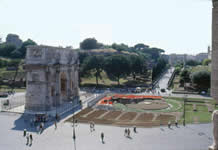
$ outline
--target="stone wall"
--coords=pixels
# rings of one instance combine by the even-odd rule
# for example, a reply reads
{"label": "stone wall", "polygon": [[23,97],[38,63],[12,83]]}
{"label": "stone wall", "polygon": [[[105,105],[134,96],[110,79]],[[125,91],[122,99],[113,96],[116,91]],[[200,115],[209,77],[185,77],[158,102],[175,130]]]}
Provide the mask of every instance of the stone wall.
{"label": "stone wall", "polygon": [[218,102],[218,0],[216,3],[214,0],[213,5],[213,13],[212,18],[213,16],[212,20],[213,18],[212,27],[212,67],[211,84],[211,94],[214,99],[217,100],[217,104]]}

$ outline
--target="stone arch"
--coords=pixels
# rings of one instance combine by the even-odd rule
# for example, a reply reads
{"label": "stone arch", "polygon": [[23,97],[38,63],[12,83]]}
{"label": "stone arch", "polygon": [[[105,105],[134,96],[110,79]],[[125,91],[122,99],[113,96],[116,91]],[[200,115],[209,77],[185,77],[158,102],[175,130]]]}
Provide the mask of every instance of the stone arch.
{"label": "stone arch", "polygon": [[54,86],[51,86],[51,97],[55,96],[55,90]]}
{"label": "stone arch", "polygon": [[60,88],[61,94],[62,96],[66,96],[67,92],[67,78],[65,73],[63,73],[65,72],[61,73],[60,78]]}

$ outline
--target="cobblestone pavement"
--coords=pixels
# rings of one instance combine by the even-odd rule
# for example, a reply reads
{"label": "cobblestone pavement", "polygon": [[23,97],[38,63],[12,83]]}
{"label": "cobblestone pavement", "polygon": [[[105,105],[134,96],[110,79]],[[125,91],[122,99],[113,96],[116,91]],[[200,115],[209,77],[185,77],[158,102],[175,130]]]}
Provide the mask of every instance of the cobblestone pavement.
{"label": "cobblestone pavement", "polygon": [[[107,150],[171,150],[204,150],[208,149],[208,146],[212,144],[212,124],[188,125],[185,127],[180,126],[179,129],[173,126],[171,130],[166,127],[156,128],[138,128],[137,133],[133,133],[132,127],[131,130],[131,138],[124,137],[124,128],[118,127],[95,125],[95,131],[91,133],[88,124],[79,124],[76,128],[76,138],[75,147],[72,137],[72,125],[69,123],[60,122],[57,126],[57,131],[53,125],[47,128],[42,134],[38,134],[32,131],[33,137],[33,142],[32,146],[26,146],[26,138],[23,137],[23,129],[26,128],[29,130],[35,131],[27,125],[19,114],[7,113],[0,113],[1,126],[0,131],[0,150],[70,150],[74,149],[83,150],[96,150],[100,149]],[[100,133],[104,131],[105,137],[105,142],[103,145],[100,139]]]}

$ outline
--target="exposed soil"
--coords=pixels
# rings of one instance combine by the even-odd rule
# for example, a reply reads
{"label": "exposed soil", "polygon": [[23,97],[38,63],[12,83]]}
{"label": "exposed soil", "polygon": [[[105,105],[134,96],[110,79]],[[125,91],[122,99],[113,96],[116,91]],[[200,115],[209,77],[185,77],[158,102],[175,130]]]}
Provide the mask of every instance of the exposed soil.
{"label": "exposed soil", "polygon": [[[99,117],[109,111],[103,110],[96,110],[90,114],[89,114],[93,109],[88,108],[83,110],[74,116],[78,121],[80,123],[89,123],[92,121],[96,123],[97,124],[103,124],[119,126],[129,126],[148,127],[159,126],[160,124],[165,125],[169,122],[167,121],[174,121],[176,117],[172,115],[164,114],[157,116],[154,121],[152,121],[154,116],[152,113],[142,113],[138,114],[137,112],[127,112],[123,114],[120,118],[116,118],[123,112],[119,111],[111,111],[104,116],[100,118]],[[73,116],[66,121],[72,122],[72,120]],[[85,115],[88,114],[87,116]]]}
{"label": "exposed soil", "polygon": [[137,114],[136,112],[128,112],[124,114],[119,118],[119,120],[124,121],[130,121],[134,119]]}
{"label": "exposed soil", "polygon": [[110,112],[103,117],[102,119],[113,120],[117,118],[122,112],[120,111],[112,111]]}
{"label": "exposed soil", "polygon": [[137,119],[136,122],[147,122],[152,121],[152,120],[154,116],[153,114],[149,113],[145,113],[141,114]]}
{"label": "exposed soil", "polygon": [[90,119],[97,118],[104,113],[108,111],[105,110],[97,110],[93,112],[86,117]]}

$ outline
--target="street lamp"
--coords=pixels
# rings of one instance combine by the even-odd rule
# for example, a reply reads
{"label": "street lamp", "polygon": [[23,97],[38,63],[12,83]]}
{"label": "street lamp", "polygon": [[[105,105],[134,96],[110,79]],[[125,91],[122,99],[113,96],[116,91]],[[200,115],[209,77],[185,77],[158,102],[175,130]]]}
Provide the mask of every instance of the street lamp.
{"label": "street lamp", "polygon": [[188,95],[186,95],[188,94],[184,95],[184,101],[183,114],[183,120],[184,118],[183,122],[183,126],[187,125],[186,124],[185,115],[186,110],[185,109],[185,105]]}
{"label": "street lamp", "polygon": [[74,101],[73,97],[71,97],[73,108],[73,138],[72,136],[74,143],[74,149],[76,150],[76,137],[75,126],[75,122],[74,109]]}

